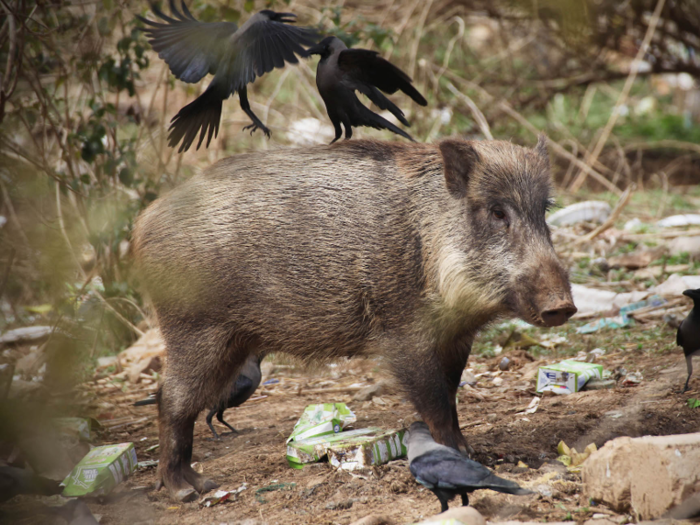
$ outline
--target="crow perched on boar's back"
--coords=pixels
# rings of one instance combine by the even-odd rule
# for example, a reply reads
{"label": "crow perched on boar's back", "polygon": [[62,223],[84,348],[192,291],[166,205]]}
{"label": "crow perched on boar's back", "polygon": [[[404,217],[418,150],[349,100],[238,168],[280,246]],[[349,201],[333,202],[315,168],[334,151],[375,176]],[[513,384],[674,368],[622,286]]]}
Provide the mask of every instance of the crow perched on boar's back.
{"label": "crow perched on boar's back", "polygon": [[317,71],[317,86],[326,106],[327,112],[335,129],[335,137],[331,144],[342,136],[341,122],[345,128],[345,139],[352,138],[352,126],[366,126],[378,129],[387,129],[410,140],[414,140],[410,135],[379,115],[373,112],[361,103],[355,93],[356,90],[365,95],[382,110],[389,110],[403,125],[410,126],[401,109],[384,96],[381,91],[391,94],[401,90],[422,106],[426,106],[428,101],[413,87],[411,78],[394,65],[379,56],[377,52],[363,49],[349,49],[338,37],[330,36],[325,38],[317,45],[306,50],[310,55],[317,54],[321,56]]}
{"label": "crow perched on boar's back", "polygon": [[532,494],[529,490],[521,488],[517,483],[499,477],[482,465],[465,457],[456,450],[437,443],[433,440],[427,425],[423,422],[414,422],[409,429],[408,448],[408,455],[410,472],[416,480],[434,493],[438,498],[441,504],[441,512],[445,512],[448,508],[448,501],[460,494],[464,506],[468,505],[468,493],[482,489],[488,489],[509,494],[522,495]]}
{"label": "crow perched on boar's back", "polygon": [[254,15],[239,28],[234,22],[203,23],[195,19],[183,2],[179,11],[173,0],[169,0],[172,17],[165,15],[155,4],[151,7],[154,13],[165,22],[155,22],[137,15],[138,19],[148,26],[143,29],[153,48],[168,65],[175,77],[187,83],[197,83],[208,74],[213,74],[214,78],[202,95],[180,110],[170,123],[169,146],[174,147],[182,140],[179,152],[187,151],[200,131],[198,150],[206,135],[208,147],[212,137],[217,135],[221,118],[222,102],[235,92],[239,94],[241,106],[253,123],[245,128],[253,131],[260,129],[269,137],[271,133],[251,110],[247,96],[247,84],[276,68],[283,68],[286,63],[298,63],[297,55],[304,58],[308,55],[303,46],[310,46],[319,39],[313,29],[290,26],[297,17],[291,13],[279,13],[269,10],[262,10]]}

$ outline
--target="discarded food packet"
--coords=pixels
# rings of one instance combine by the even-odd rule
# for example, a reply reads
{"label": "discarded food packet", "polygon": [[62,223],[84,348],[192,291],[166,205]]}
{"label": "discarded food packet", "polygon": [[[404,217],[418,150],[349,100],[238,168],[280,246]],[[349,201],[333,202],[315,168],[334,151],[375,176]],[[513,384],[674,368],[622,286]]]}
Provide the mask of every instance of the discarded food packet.
{"label": "discarded food packet", "polygon": [[560,394],[569,394],[580,391],[589,379],[594,378],[601,379],[604,368],[600,364],[581,362],[573,360],[566,360],[552,365],[539,367],[538,371],[537,386],[536,390],[539,394],[545,391],[551,391]]}
{"label": "discarded food packet", "polygon": [[372,435],[356,435],[331,443],[328,448],[328,460],[334,467],[345,470],[350,471],[375,465],[380,465],[407,455],[407,448],[408,434],[405,429],[387,431]]}
{"label": "discarded food packet", "polygon": [[323,404],[310,405],[305,408],[300,418],[295,425],[293,430],[286,443],[328,434],[336,433],[340,431],[350,424],[356,421],[356,415],[343,403],[327,403]]}
{"label": "discarded food packet", "polygon": [[354,436],[357,436],[380,433],[382,429],[375,427],[370,428],[351,430],[328,435],[319,436],[303,440],[289,442],[287,445],[287,453],[286,457],[289,465],[293,468],[301,469],[305,464],[317,462],[327,455],[328,447],[333,443],[345,440]]}
{"label": "discarded food packet", "polygon": [[133,442],[95,447],[76,465],[71,473],[61,483],[65,487],[62,495],[68,497],[84,496],[88,494],[93,495],[103,495],[112,490],[115,486],[123,481],[135,470],[137,463],[136,453]]}
{"label": "discarded food packet", "polygon": [[213,495],[206,496],[199,501],[199,505],[203,507],[210,507],[226,501],[232,497],[230,496],[235,496],[241,492],[247,489],[247,484],[243,483],[239,488],[232,491],[221,490],[217,490]]}
{"label": "discarded food packet", "polygon": [[73,417],[65,417],[61,418],[55,418],[51,421],[55,427],[61,434],[78,437],[80,440],[89,442],[91,439],[91,424],[90,419]]}

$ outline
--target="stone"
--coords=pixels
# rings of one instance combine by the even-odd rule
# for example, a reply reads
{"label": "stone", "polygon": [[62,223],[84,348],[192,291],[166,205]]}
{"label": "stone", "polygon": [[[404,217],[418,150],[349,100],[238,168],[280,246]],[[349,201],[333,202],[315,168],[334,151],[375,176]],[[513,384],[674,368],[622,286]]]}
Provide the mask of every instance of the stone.
{"label": "stone", "polygon": [[693,257],[700,255],[700,236],[681,236],[683,237],[678,237],[668,242],[667,246],[671,255],[678,255],[685,252],[689,253]]}
{"label": "stone", "polygon": [[454,507],[440,514],[430,517],[420,522],[419,525],[428,524],[450,519],[454,519],[465,525],[486,525],[486,522],[482,515],[474,508],[470,506],[464,506],[462,507]]}
{"label": "stone", "polygon": [[33,326],[31,327],[26,327],[10,330],[4,333],[0,338],[0,345],[5,344],[18,344],[36,341],[48,337],[52,331],[52,326]]}
{"label": "stone", "polygon": [[362,518],[352,523],[351,525],[392,525],[395,523],[388,518],[383,516],[370,515]]}
{"label": "stone", "polygon": [[610,441],[596,453],[592,454],[584,464],[582,472],[584,496],[606,505],[618,512],[631,512],[639,520],[655,519],[680,503],[691,494],[700,492],[700,433],[636,438],[622,437]]}
{"label": "stone", "polygon": [[387,383],[382,380],[375,384],[367,386],[356,392],[353,398],[356,401],[369,401],[376,397],[380,396],[387,393]]}

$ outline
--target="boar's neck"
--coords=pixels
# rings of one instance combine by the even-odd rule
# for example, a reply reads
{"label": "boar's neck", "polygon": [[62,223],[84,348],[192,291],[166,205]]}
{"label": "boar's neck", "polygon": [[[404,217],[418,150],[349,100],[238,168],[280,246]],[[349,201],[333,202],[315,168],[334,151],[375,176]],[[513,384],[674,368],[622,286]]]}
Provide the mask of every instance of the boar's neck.
{"label": "boar's neck", "polygon": [[461,201],[450,196],[445,187],[444,178],[441,168],[433,166],[428,167],[420,176],[411,178],[413,199],[415,203],[415,219],[420,225],[422,248],[422,263],[425,276],[425,290],[426,306],[423,312],[427,325],[432,327],[440,339],[447,342],[456,339],[470,339],[486,324],[505,313],[503,305],[504,287],[491,273],[479,249],[467,250],[460,248],[459,238],[468,235],[468,221]]}

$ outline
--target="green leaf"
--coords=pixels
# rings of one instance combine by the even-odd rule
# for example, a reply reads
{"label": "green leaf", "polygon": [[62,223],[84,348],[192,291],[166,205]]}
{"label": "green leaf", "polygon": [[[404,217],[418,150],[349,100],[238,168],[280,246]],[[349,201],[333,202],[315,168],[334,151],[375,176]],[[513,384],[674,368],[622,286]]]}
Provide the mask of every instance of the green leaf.
{"label": "green leaf", "polygon": [[244,4],[244,7],[245,11],[249,13],[253,11],[254,7],[254,1],[252,0],[246,0]]}
{"label": "green leaf", "polygon": [[43,314],[47,313],[53,310],[53,306],[50,304],[40,304],[42,305],[30,306],[25,306],[24,309],[30,313]]}
{"label": "green leaf", "polygon": [[700,399],[692,398],[691,398],[687,400],[687,403],[690,408],[696,408],[700,407]]}

